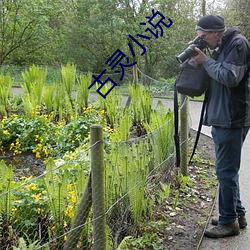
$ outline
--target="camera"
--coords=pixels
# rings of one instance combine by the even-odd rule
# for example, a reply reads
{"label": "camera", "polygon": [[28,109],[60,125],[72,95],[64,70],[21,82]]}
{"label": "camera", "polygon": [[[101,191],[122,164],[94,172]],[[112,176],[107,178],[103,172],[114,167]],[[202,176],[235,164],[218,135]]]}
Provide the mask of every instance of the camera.
{"label": "camera", "polygon": [[195,47],[200,48],[198,49],[202,50],[208,47],[206,46],[208,45],[201,37],[197,36],[190,44],[181,54],[177,56],[177,59],[179,63],[182,63],[187,60],[187,59],[196,55],[198,55],[199,54],[195,51]]}

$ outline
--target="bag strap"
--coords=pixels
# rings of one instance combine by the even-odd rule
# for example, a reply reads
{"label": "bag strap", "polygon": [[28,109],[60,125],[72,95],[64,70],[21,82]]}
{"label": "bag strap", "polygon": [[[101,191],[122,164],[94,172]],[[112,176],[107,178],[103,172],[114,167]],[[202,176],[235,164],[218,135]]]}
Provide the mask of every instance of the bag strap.
{"label": "bag strap", "polygon": [[205,111],[207,100],[207,91],[206,89],[205,94],[204,101],[203,101],[200,117],[198,129],[196,135],[196,137],[192,153],[190,157],[189,164],[191,164],[193,156],[194,156],[198,143],[202,127],[203,119]]}
{"label": "bag strap", "polygon": [[[174,122],[175,132],[174,137],[176,153],[176,167],[180,168],[180,148],[179,131],[179,121],[178,104],[178,95],[176,85],[177,80],[176,79],[174,86]],[[178,77],[177,78],[178,80]]]}

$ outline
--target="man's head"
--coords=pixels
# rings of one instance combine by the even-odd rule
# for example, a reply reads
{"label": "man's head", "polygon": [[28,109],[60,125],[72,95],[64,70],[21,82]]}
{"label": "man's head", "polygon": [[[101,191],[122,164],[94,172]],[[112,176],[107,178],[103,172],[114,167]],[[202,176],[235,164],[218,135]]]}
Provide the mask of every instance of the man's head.
{"label": "man's head", "polygon": [[195,28],[196,31],[198,36],[204,39],[205,43],[206,41],[210,49],[213,49],[217,47],[218,45],[218,43],[223,35],[225,30],[224,19],[221,17],[219,16],[210,15],[206,16],[203,16],[198,22]]}

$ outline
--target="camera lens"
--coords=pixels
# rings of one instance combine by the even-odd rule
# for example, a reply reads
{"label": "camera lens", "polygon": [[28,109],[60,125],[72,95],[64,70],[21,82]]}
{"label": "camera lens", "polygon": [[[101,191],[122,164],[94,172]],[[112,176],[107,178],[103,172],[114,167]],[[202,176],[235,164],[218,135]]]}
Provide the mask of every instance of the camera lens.
{"label": "camera lens", "polygon": [[176,57],[178,62],[181,63],[182,63],[187,60],[187,59],[196,55],[198,55],[199,54],[195,51],[195,47],[199,48],[201,50],[205,49],[208,45],[207,44],[201,37],[197,36],[192,42],[191,45],[186,48],[181,54]]}
{"label": "camera lens", "polygon": [[198,54],[195,50],[196,45],[195,44],[191,44],[189,47],[184,50],[181,54],[177,56],[177,60],[179,63],[183,63],[185,61],[189,58],[194,56]]}

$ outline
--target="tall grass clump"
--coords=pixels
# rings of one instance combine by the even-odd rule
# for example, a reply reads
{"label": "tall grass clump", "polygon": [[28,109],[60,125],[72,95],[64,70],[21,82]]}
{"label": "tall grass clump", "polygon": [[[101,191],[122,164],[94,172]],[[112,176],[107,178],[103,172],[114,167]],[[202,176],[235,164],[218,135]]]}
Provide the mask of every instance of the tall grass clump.
{"label": "tall grass clump", "polygon": [[76,94],[77,92],[76,101],[76,105],[78,110],[78,114],[79,112],[80,114],[83,109],[88,107],[90,90],[87,88],[90,86],[92,78],[92,75],[89,71],[87,75],[85,75],[81,74],[78,79],[78,84]]}
{"label": "tall grass clump", "polygon": [[[123,114],[122,99],[122,97],[121,96],[117,94],[115,87],[107,96],[105,100],[101,95],[98,96],[99,100],[99,103],[100,109],[105,111],[106,113],[107,122],[110,126],[112,128],[116,127],[116,125],[120,124],[120,119]],[[111,87],[113,85],[109,82],[110,83],[106,83],[102,88],[102,92],[106,94]]]}
{"label": "tall grass clump", "polygon": [[169,110],[167,111],[161,101],[159,101],[155,110],[152,111],[151,118],[151,122],[149,123],[145,123],[145,127],[147,131],[150,135],[149,134],[150,139],[151,137],[154,154],[155,159],[158,163],[162,162],[168,158],[173,151],[174,146],[173,135],[174,125],[173,112]]}
{"label": "tall grass clump", "polygon": [[29,68],[29,69],[22,72],[23,79],[23,83],[21,83],[21,86],[24,92],[23,102],[24,104],[24,108],[25,114],[29,116],[34,118],[37,114],[38,113],[40,113],[40,109],[42,101],[44,87],[46,82],[47,68],[43,68],[33,65]]}
{"label": "tall grass clump", "polygon": [[139,136],[145,134],[144,123],[150,123],[152,108],[152,100],[153,100],[151,92],[147,89],[143,89],[145,88],[140,84],[136,84],[138,85],[129,85],[129,91],[131,98],[131,102],[132,102],[131,106],[133,117],[133,123],[137,128],[138,134]]}
{"label": "tall grass clump", "polygon": [[61,66],[61,73],[62,85],[65,90],[68,97],[71,102],[72,102],[72,93],[74,89],[76,81],[76,65],[69,63],[67,63],[66,66]]}

